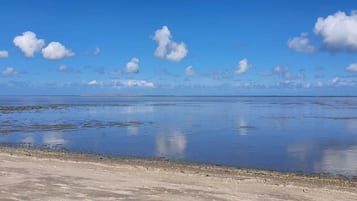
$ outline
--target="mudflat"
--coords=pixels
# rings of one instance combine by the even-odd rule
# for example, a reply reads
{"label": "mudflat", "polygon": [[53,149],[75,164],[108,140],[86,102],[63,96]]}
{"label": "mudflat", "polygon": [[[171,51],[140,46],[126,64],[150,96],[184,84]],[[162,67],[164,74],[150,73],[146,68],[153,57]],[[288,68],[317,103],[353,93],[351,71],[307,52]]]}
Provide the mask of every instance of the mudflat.
{"label": "mudflat", "polygon": [[244,200],[248,201],[263,200],[271,201],[286,200],[293,200],[350,201],[357,200],[357,181],[350,179],[346,179],[324,176],[313,176],[244,169],[188,164],[165,161],[132,159],[112,159],[94,155],[79,154],[18,148],[0,147],[0,200],[180,200]]}

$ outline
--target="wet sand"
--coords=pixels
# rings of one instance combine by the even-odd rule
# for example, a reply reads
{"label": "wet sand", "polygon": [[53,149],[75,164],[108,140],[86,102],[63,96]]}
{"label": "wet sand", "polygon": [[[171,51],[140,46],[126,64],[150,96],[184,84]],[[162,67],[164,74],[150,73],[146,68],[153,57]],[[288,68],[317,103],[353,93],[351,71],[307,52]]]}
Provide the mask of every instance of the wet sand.
{"label": "wet sand", "polygon": [[181,200],[266,200],[270,201],[287,200],[295,200],[350,201],[357,200],[357,181],[323,176],[312,176],[252,170],[188,164],[165,161],[129,159],[113,159],[92,155],[45,151],[18,148],[0,147],[0,200]]}

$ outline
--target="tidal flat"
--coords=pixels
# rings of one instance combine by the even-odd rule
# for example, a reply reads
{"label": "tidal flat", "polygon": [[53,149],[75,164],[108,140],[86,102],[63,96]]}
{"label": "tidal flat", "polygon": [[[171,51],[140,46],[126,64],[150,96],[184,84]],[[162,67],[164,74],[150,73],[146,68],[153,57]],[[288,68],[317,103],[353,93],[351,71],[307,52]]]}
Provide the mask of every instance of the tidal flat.
{"label": "tidal flat", "polygon": [[357,173],[357,97],[213,97],[127,96],[122,97],[64,96],[0,96],[0,144],[21,147],[41,149],[64,150],[75,153],[89,153],[112,157],[145,158],[161,158],[167,160],[240,168],[275,171],[291,173],[316,174],[355,178]]}

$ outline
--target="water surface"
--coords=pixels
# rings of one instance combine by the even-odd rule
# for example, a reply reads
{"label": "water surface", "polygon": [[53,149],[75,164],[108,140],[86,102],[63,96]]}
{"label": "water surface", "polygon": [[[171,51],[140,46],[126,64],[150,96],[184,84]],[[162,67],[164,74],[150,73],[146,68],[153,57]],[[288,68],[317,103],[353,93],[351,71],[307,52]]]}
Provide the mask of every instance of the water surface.
{"label": "water surface", "polygon": [[325,173],[350,177],[357,176],[357,97],[92,97],[70,96],[1,96],[0,101],[0,143],[51,149],[65,149],[71,151],[93,153],[115,156],[144,157],[148,158],[157,157],[170,159],[237,167],[308,173]]}

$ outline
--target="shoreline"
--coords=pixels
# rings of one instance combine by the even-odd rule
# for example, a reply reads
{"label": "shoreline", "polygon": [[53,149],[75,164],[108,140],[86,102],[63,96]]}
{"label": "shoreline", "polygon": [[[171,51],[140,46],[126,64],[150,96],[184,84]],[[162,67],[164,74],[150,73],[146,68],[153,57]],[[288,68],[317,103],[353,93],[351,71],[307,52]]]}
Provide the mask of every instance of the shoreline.
{"label": "shoreline", "polygon": [[98,154],[73,152],[64,150],[57,150],[42,148],[31,148],[12,146],[0,145],[0,154],[8,154],[16,156],[22,156],[43,159],[49,159],[53,160],[77,162],[98,163],[105,165],[125,165],[144,166],[150,168],[162,168],[166,170],[174,170],[172,171],[182,170],[215,174],[221,174],[223,171],[227,177],[228,176],[236,174],[249,176],[270,177],[291,180],[289,181],[302,179],[309,180],[318,180],[332,184],[340,184],[349,186],[350,184],[357,188],[357,178],[353,177],[352,178],[340,175],[333,175],[321,173],[288,172],[269,170],[263,170],[251,168],[227,167],[229,166],[207,164],[203,163],[198,163],[187,161],[182,161],[154,158],[148,158],[117,156],[119,157],[102,155]]}
{"label": "shoreline", "polygon": [[[112,200],[116,198],[147,200],[203,200],[217,198],[224,200],[244,199],[249,200],[292,200],[296,199],[319,200],[354,200],[357,196],[357,182],[353,180],[323,175],[308,175],[248,169],[242,169],[218,166],[194,164],[163,160],[110,158],[97,155],[45,150],[0,146],[0,175],[2,179],[0,183],[0,189],[14,185],[12,190],[0,193],[0,199],[11,198],[10,193],[19,188],[26,188],[23,184],[29,181],[40,186],[38,188],[32,189],[27,193],[30,198],[39,199],[55,198],[59,195],[62,199],[69,200],[84,199],[76,196],[76,191],[83,192],[81,196],[87,195],[86,199]],[[87,188],[96,189],[97,195],[87,192]],[[77,183],[76,174],[81,175],[80,179],[84,182]],[[63,192],[64,188],[68,192],[65,196],[57,193]],[[191,188],[198,188],[196,192],[191,192]],[[115,193],[130,188],[121,194]],[[53,188],[47,187],[49,181]],[[192,199],[198,194],[198,199]],[[41,174],[46,172],[47,177]]]}

